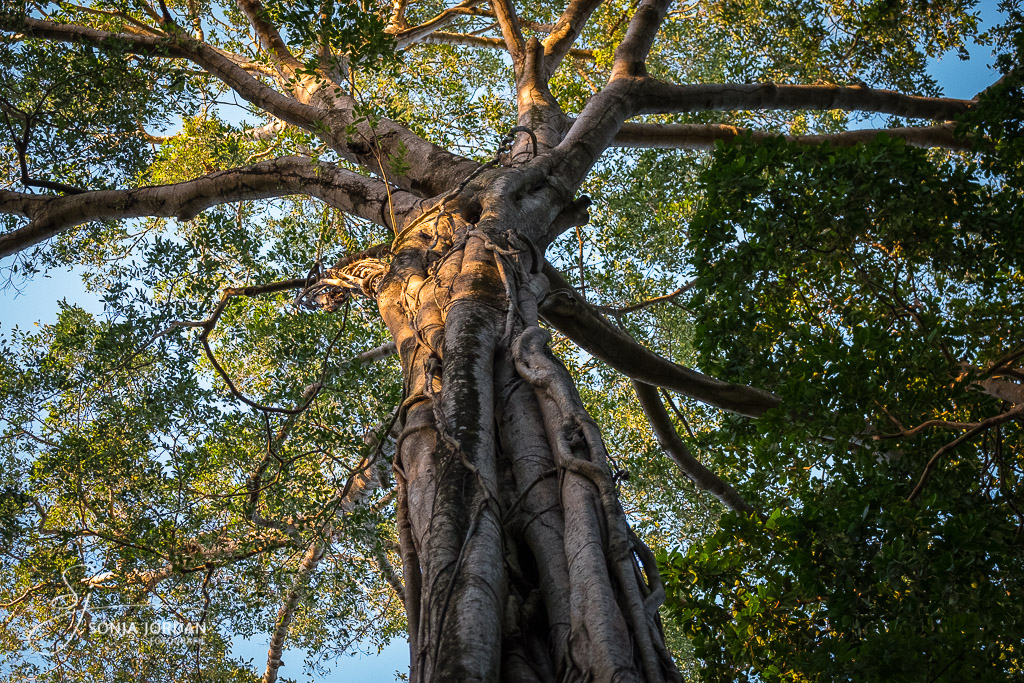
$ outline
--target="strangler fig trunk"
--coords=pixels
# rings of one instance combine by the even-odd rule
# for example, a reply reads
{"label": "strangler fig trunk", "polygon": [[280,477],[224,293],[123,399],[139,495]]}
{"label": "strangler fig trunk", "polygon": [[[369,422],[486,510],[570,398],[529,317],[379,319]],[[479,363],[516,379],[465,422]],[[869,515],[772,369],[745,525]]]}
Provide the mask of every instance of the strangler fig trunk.
{"label": "strangler fig trunk", "polygon": [[472,224],[463,213],[449,213],[443,201],[408,225],[395,239],[390,267],[374,286],[379,308],[399,348],[405,384],[394,467],[398,484],[398,520],[411,648],[411,681],[674,681],[680,678],[665,647],[657,610],[663,594],[651,553],[629,529],[617,497],[598,428],[583,407],[570,376],[548,347],[549,334],[538,326],[538,303],[547,291],[540,253],[514,227],[493,216]]}

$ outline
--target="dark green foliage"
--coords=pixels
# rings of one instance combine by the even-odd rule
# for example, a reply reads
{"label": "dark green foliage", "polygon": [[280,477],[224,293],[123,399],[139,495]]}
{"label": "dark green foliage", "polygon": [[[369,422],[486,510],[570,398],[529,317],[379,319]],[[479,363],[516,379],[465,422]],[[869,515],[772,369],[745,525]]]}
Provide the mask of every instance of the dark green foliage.
{"label": "dark green foliage", "polygon": [[702,367],[729,379],[768,388],[782,396],[783,406],[753,425],[731,420],[708,441],[721,465],[737,473],[755,506],[774,511],[767,523],[727,516],[718,532],[682,552],[661,555],[671,588],[672,613],[689,627],[708,680],[1006,680],[1024,669],[1024,610],[1020,599],[1024,569],[1024,524],[1020,504],[1024,487],[1024,434],[1018,421],[987,428],[944,455],[938,452],[967,429],[939,425],[906,432],[930,420],[973,424],[1002,415],[1011,407],[972,383],[994,374],[983,370],[1019,351],[1024,331],[1024,220],[1018,210],[1017,160],[1005,155],[1013,121],[987,127],[990,134],[1010,130],[1008,138],[992,137],[996,152],[982,167],[938,158],[883,137],[858,149],[799,148],[780,140],[722,147],[700,180],[705,197],[692,224],[697,285],[687,305],[697,312],[695,341]]}
{"label": "dark green foliage", "polygon": [[17,43],[0,42],[0,82],[5,83],[0,95],[0,132],[10,145],[0,146],[0,159],[13,170],[18,168],[23,155],[30,180],[55,182],[84,189],[102,189],[134,182],[150,161],[149,147],[138,133],[140,122],[161,121],[165,112],[161,99],[154,91],[155,84],[164,78],[175,78],[173,70],[159,65],[156,60],[129,57],[115,48],[104,50],[86,46],[53,46],[34,41]]}

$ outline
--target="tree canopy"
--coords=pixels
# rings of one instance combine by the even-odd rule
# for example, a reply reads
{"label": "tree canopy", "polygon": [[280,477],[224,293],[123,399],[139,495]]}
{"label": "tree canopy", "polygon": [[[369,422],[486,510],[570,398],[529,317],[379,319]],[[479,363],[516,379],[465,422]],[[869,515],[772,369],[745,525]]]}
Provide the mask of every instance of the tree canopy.
{"label": "tree canopy", "polygon": [[[1024,80],[1024,17],[1016,1],[1000,2],[1000,24],[981,33],[976,2],[765,0],[490,2],[287,0],[95,0],[83,3],[0,0],[0,248],[8,288],[71,267],[102,300],[102,313],[62,301],[56,322],[28,330],[0,323],[0,671],[10,681],[262,681],[320,679],[345,672],[344,654],[409,638],[413,680],[1001,681],[1024,673]],[[943,97],[928,60],[981,43],[993,48],[1002,77],[968,100]],[[258,671],[230,652],[237,638],[262,638],[270,652]]]}

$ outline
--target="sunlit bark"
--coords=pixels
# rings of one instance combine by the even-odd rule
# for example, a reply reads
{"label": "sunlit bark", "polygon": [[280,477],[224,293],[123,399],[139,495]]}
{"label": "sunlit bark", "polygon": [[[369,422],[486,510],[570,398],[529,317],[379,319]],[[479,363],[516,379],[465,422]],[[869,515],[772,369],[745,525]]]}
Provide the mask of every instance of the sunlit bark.
{"label": "sunlit bark", "polygon": [[538,323],[538,303],[548,288],[534,249],[500,218],[472,223],[463,214],[428,213],[394,249],[392,267],[377,293],[379,307],[400,349],[406,389],[395,465],[399,486],[399,519],[414,681],[678,680],[657,619],[660,583],[649,553],[627,527],[597,427],[584,410],[568,373],[551,354]]}

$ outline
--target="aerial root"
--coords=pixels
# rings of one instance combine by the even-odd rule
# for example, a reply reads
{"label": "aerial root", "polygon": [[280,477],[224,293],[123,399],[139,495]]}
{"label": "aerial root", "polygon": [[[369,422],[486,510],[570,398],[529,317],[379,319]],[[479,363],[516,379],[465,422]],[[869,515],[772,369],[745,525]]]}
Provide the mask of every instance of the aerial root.
{"label": "aerial root", "polygon": [[[679,680],[666,649],[657,616],[657,609],[665,595],[651,552],[629,529],[617,498],[613,476],[607,465],[607,454],[596,425],[587,413],[567,371],[548,351],[549,333],[537,326],[530,326],[523,330],[513,344],[512,351],[518,373],[534,387],[540,402],[557,467],[587,480],[597,489],[607,533],[606,550],[609,566],[622,591],[625,615],[633,629],[646,681]],[[579,456],[574,453],[573,442],[580,442],[583,447]],[[640,576],[638,561],[644,572]]]}

